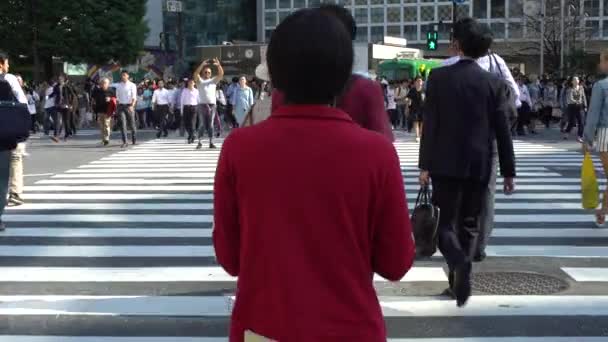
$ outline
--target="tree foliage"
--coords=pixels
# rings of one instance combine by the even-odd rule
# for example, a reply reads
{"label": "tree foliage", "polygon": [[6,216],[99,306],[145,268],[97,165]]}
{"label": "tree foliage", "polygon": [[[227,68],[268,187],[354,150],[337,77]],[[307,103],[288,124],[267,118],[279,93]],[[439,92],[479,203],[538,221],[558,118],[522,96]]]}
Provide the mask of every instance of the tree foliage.
{"label": "tree foliage", "polygon": [[90,63],[101,64],[112,62],[127,64],[135,62],[143,48],[147,30],[147,26],[144,20],[146,9],[146,0],[93,0],[65,1],[37,0],[1,0],[0,5],[0,34],[3,38],[0,42],[0,49],[12,55],[20,55],[31,56],[36,53],[46,62],[54,56],[73,63]]}

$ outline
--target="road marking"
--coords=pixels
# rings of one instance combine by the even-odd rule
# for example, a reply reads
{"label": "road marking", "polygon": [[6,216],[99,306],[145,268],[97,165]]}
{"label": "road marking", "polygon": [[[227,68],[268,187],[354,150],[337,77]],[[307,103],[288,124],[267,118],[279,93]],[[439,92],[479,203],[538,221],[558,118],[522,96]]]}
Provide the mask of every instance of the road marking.
{"label": "road marking", "polygon": [[213,191],[213,185],[204,185],[200,186],[194,185],[175,185],[153,186],[152,185],[143,187],[134,185],[104,186],[75,186],[53,185],[35,185],[31,186],[24,186],[24,192],[33,191],[60,192],[63,191],[73,191],[77,192],[84,191],[120,191],[127,192],[150,191],[166,191],[170,192],[183,191]]}
{"label": "road marking", "polygon": [[66,185],[73,184],[138,184],[145,185],[150,184],[154,185],[167,184],[213,184],[214,178],[179,179],[148,179],[138,178],[116,179],[99,178],[97,179],[48,179],[35,182],[35,184],[64,184]]}
{"label": "road marking", "polygon": [[17,222],[21,221],[30,222],[139,222],[143,223],[158,222],[171,222],[206,223],[213,222],[213,215],[174,215],[168,214],[164,215],[140,214],[136,215],[122,214],[59,214],[55,215],[51,214],[42,214],[38,215],[30,214],[16,214],[8,213],[3,216],[3,221],[10,222]]}
{"label": "road marking", "polygon": [[576,268],[562,267],[561,269],[573,279],[578,282],[608,282],[608,268]]}
{"label": "road marking", "polygon": [[492,232],[492,237],[511,238],[527,238],[525,237],[534,238],[608,238],[608,230],[604,229],[584,228],[577,229],[547,228],[526,228],[522,229],[510,228],[495,228]]}
{"label": "road marking", "polygon": [[39,174],[27,174],[23,176],[25,177],[38,177],[51,176],[55,174],[53,173],[43,173]]}
{"label": "road marking", "polygon": [[12,227],[1,234],[2,237],[45,237],[68,238],[80,238],[84,237],[97,238],[110,238],[117,237],[124,238],[133,237],[156,238],[181,237],[196,238],[208,238],[212,237],[212,229],[190,229],[168,228],[102,228],[82,228],[78,227],[62,228],[18,228]]}
{"label": "road marking", "polygon": [[531,216],[530,214],[499,214],[495,215],[495,223],[513,223],[530,222],[532,218],[533,222],[553,222],[551,223],[560,222],[589,222],[590,225],[592,225],[593,219],[593,215],[587,214],[536,214],[536,213]]}
{"label": "road marking", "polygon": [[112,203],[108,202],[88,203],[62,203],[56,202],[54,203],[26,203],[20,206],[8,208],[7,212],[10,214],[13,210],[18,212],[24,210],[162,210],[213,210],[213,203]]}
{"label": "road marking", "polygon": [[175,173],[177,172],[157,173],[135,172],[129,169],[130,173],[118,173],[114,172],[110,173],[84,173],[80,174],[68,173],[56,175],[51,178],[85,178],[89,179],[102,178],[173,178],[184,178],[199,179],[197,178],[207,179],[215,177],[215,170],[211,172]]}
{"label": "road marking", "polygon": [[[236,282],[237,278],[229,275],[220,267],[141,267],[137,268],[129,267],[106,268],[52,267],[0,267],[0,282]],[[442,267],[413,267],[400,282],[447,282],[447,277]],[[374,282],[388,282],[387,280],[375,274]]]}
{"label": "road marking", "polygon": [[491,245],[486,248],[486,252],[488,256],[497,257],[544,257],[567,258],[604,258],[608,257],[608,246],[603,247],[591,246],[554,245]]}
{"label": "road marking", "polygon": [[[224,317],[230,316],[234,301],[233,297],[206,296],[0,296],[0,315],[24,316],[29,315],[59,315],[126,316],[199,317],[203,316]],[[562,317],[573,316],[608,316],[608,296],[527,296],[472,296],[465,309],[457,308],[453,301],[440,297],[378,297],[385,317],[475,317],[544,316],[552,312]]]}
{"label": "road marking", "polygon": [[154,167],[148,168],[121,168],[110,168],[103,167],[99,168],[84,168],[74,169],[66,171],[65,176],[70,176],[74,174],[83,174],[87,173],[98,174],[101,172],[105,172],[106,176],[115,173],[119,173],[128,171],[136,175],[139,173],[154,172],[165,173],[173,173],[172,175],[178,176],[181,175],[177,172],[207,172],[215,174],[216,167],[187,168],[170,168],[172,167],[158,168]]}
{"label": "road marking", "polygon": [[77,257],[82,258],[105,257],[122,257],[126,258],[141,257],[215,257],[213,246],[199,246],[177,245],[173,246],[159,245],[129,245],[111,246],[107,245],[93,246],[87,246],[81,245],[73,246],[59,245],[55,246],[43,245],[18,245],[14,246],[0,245],[0,256],[15,257]]}
{"label": "road marking", "polygon": [[209,193],[205,194],[173,193],[144,193],[140,194],[118,193],[26,193],[21,196],[27,200],[98,200],[179,200],[213,200],[213,194]]}

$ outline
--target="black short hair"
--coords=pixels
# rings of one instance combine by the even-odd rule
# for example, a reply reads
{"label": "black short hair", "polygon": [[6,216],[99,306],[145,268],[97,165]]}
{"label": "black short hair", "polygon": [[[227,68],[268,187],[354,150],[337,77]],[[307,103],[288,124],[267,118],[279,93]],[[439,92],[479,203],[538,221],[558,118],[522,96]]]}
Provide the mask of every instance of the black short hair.
{"label": "black short hair", "polygon": [[121,75],[125,74],[129,75],[128,71],[124,70],[122,70],[121,73]]}
{"label": "black short hair", "polygon": [[349,32],[351,36],[351,40],[356,40],[357,30],[356,22],[350,11],[342,6],[332,4],[322,4],[318,9],[327,14],[332,15],[339,19],[343,24],[348,32]]}
{"label": "black short hair", "polygon": [[5,52],[0,51],[0,64],[4,64],[9,58],[8,54],[4,53]]}
{"label": "black short hair", "polygon": [[481,24],[473,18],[467,17],[459,20],[454,24],[453,33],[454,40],[457,41],[461,50],[465,56],[476,59],[486,55],[491,47],[493,41],[491,32],[487,25]]}
{"label": "black short hair", "polygon": [[267,52],[267,62],[272,82],[275,87],[284,92],[287,103],[302,104],[329,104],[343,89],[352,72],[353,58],[353,48],[349,33],[338,19],[315,9],[303,9],[292,14],[280,23],[272,35]]}

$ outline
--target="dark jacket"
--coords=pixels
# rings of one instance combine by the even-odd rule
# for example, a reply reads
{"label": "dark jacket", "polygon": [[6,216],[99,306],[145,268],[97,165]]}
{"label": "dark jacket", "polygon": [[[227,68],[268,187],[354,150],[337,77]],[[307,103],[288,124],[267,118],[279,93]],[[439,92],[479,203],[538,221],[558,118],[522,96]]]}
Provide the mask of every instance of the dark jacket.
{"label": "dark jacket", "polygon": [[72,86],[68,83],[60,84],[58,83],[54,86],[52,95],[50,96],[55,98],[55,107],[63,109],[73,109],[74,105],[74,101],[77,97],[76,93]]}
{"label": "dark jacket", "polygon": [[232,314],[230,342],[242,342],[245,328],[278,341],[346,341],[386,342],[386,330],[373,281],[374,272],[392,281],[400,280],[413,263],[414,247],[399,160],[394,147],[383,135],[358,127],[346,112],[327,106],[302,106],[284,105],[274,111],[268,119],[256,125],[237,129],[226,138],[220,155],[214,183],[214,226],[213,237],[217,260],[230,275],[238,276],[236,303]]}
{"label": "dark jacket", "polygon": [[503,177],[515,177],[515,158],[508,120],[510,116],[515,114],[516,109],[513,103],[509,101],[507,85],[495,75],[484,70],[473,60],[465,59],[453,65],[434,69],[428,80],[424,113],[424,122],[420,153],[419,168],[428,171],[433,176],[449,177],[459,179],[479,180],[486,183],[490,176],[494,140],[496,142],[500,164],[500,170]]}

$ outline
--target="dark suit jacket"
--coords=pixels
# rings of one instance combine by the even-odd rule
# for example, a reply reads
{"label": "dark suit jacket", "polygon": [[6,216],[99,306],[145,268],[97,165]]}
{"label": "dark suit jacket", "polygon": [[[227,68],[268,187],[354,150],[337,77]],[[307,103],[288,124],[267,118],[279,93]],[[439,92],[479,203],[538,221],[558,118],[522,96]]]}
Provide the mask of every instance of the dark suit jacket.
{"label": "dark suit jacket", "polygon": [[474,60],[466,59],[453,65],[434,69],[429,78],[427,85],[423,132],[420,149],[419,168],[428,171],[431,175],[461,179],[488,181],[491,170],[492,154],[494,139],[497,145],[501,174],[505,177],[515,177],[515,160],[508,119],[517,110],[507,97],[507,85],[496,76],[484,70]]}

